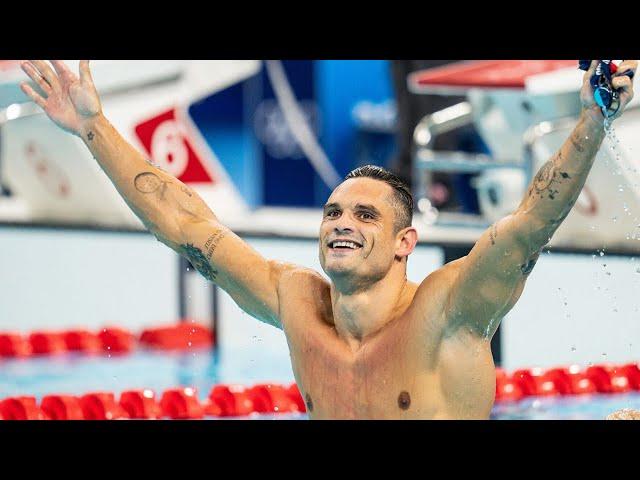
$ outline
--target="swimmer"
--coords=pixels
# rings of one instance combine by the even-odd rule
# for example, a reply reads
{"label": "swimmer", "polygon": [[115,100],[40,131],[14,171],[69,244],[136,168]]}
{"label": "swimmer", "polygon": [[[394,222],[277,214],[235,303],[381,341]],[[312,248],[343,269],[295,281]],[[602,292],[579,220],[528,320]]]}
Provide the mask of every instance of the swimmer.
{"label": "swimmer", "polygon": [[[409,188],[381,167],[367,166],[353,170],[326,200],[319,232],[319,261],[329,280],[312,270],[287,263],[266,259],[221,223],[196,192],[146,160],[144,156],[126,142],[104,116],[87,60],[80,63],[79,78],[62,61],[23,61],[22,68],[42,92],[23,82],[22,89],[61,128],[81,138],[132,210],[156,238],[189,260],[205,278],[223,288],[246,313],[283,331],[289,346],[293,371],[311,419],[489,419],[495,396],[495,369],[489,344],[502,318],[518,300],[542,250],[575,203],[605,135],[603,114],[595,103],[589,79],[597,64],[593,62],[583,81],[580,94],[582,109],[576,128],[555,155],[539,170],[517,210],[488,228],[467,256],[449,263],[417,283],[407,281],[407,260],[417,244],[417,232],[412,226],[413,201]],[[619,116],[633,96],[632,82],[621,73],[638,68],[636,61],[624,61],[612,82],[620,92]]]}
{"label": "swimmer", "polygon": [[633,409],[628,408],[624,408],[616,411],[610,414],[606,418],[606,420],[640,420],[640,411]]}

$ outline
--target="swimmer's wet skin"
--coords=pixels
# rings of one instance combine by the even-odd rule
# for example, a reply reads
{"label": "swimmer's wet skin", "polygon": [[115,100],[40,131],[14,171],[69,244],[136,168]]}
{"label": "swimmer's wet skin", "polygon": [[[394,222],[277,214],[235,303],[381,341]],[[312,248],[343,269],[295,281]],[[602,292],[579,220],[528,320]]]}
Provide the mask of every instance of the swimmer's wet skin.
{"label": "swimmer's wet skin", "polygon": [[[419,285],[406,280],[406,263],[417,242],[417,233],[411,225],[413,202],[408,189],[389,173],[378,167],[363,167],[353,172],[333,191],[324,209],[319,242],[320,264],[330,280],[309,269],[264,258],[222,224],[196,192],[152,164],[122,138],[103,115],[87,62],[81,62],[79,79],[61,62],[29,61],[22,68],[41,90],[40,94],[26,84],[21,88],[62,128],[82,139],[133,211],[159,240],[187,258],[202,275],[225,290],[245,312],[284,331],[290,350],[294,374],[312,419],[488,419],[494,399],[496,376],[489,343],[502,318],[516,303],[541,251],[571,209],[582,188],[604,136],[602,114],[594,102],[589,79],[596,62],[586,74],[580,95],[583,107],[577,126],[557,153],[539,170],[517,210],[492,226],[482,235],[468,256],[448,264],[427,276]],[[615,76],[612,85],[620,90],[620,115],[632,97],[632,84],[627,76]],[[636,61],[624,61],[617,75],[637,68]]]}

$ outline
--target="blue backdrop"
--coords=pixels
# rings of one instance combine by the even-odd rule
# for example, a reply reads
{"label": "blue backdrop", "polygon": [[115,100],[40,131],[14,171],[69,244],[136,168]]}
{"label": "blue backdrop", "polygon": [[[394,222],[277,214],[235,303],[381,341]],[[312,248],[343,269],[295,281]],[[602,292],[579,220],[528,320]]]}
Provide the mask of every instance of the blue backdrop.
{"label": "blue backdrop", "polygon": [[[249,204],[255,207],[262,205],[283,206],[321,206],[330,192],[299,148],[287,127],[276,101],[264,67],[257,75],[211,96],[191,106],[190,113],[209,145]],[[289,82],[306,117],[319,139],[321,145],[340,175],[344,175],[363,160],[362,136],[351,113],[358,102],[365,101],[377,103],[388,101],[393,97],[389,61],[379,60],[295,60],[282,62]],[[392,150],[393,139],[391,134],[383,135],[381,146],[384,156]],[[380,152],[371,160],[380,163]]]}

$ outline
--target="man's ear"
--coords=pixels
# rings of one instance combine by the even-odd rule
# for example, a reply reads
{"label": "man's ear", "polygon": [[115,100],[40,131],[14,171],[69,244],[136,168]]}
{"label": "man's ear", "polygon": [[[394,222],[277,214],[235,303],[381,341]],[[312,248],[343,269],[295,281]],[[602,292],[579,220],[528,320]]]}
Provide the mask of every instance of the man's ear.
{"label": "man's ear", "polygon": [[417,230],[413,227],[408,227],[399,231],[396,237],[396,250],[395,255],[401,258],[408,257],[414,250],[418,240]]}

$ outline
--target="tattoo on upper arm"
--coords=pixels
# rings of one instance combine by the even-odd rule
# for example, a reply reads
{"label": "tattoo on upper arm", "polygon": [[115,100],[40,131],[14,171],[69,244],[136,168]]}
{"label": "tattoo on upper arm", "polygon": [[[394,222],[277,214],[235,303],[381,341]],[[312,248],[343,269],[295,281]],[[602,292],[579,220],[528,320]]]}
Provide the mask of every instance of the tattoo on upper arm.
{"label": "tattoo on upper arm", "polygon": [[89,131],[87,135],[88,140],[91,141],[92,141],[95,135],[94,134],[92,131]]}
{"label": "tattoo on upper arm", "polygon": [[223,227],[215,230],[207,240],[204,245],[205,254],[203,251],[191,244],[182,245],[182,250],[195,269],[199,271],[204,277],[211,281],[215,281],[219,272],[213,268],[210,262],[212,256],[220,240],[226,236],[229,230]]}
{"label": "tattoo on upper arm", "polygon": [[581,144],[580,141],[580,137],[577,131],[575,130],[574,130],[570,137],[570,140],[573,146],[577,151],[581,153],[584,152],[584,148]]}
{"label": "tattoo on upper arm", "polygon": [[497,223],[494,223],[491,228],[490,232],[489,236],[490,235],[491,244],[494,245],[495,245],[495,241],[498,235],[497,227]]}
{"label": "tattoo on upper arm", "polygon": [[528,262],[520,266],[523,275],[528,275],[533,269],[537,261],[538,257],[539,256],[535,256],[535,257],[530,258]]}
{"label": "tattoo on upper arm", "polygon": [[546,163],[540,170],[535,177],[529,190],[529,195],[531,196],[535,194],[542,198],[546,195],[548,199],[554,200],[559,191],[554,187],[558,184],[562,183],[562,181],[571,178],[567,172],[560,171],[557,166],[557,161],[562,160],[562,156],[560,152]]}
{"label": "tattoo on upper arm", "polygon": [[197,270],[207,279],[211,281],[215,281],[219,272],[214,269],[200,249],[191,244],[181,245],[184,254],[196,270]]}

